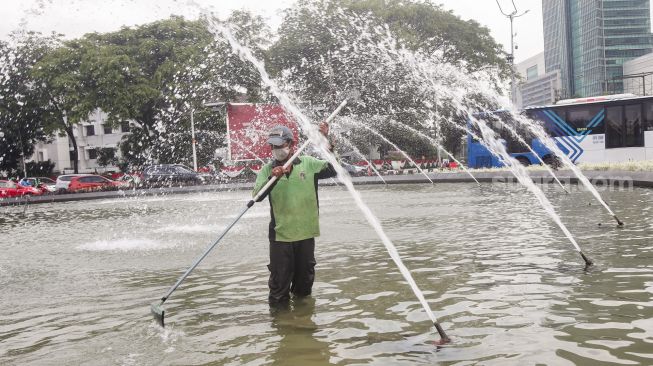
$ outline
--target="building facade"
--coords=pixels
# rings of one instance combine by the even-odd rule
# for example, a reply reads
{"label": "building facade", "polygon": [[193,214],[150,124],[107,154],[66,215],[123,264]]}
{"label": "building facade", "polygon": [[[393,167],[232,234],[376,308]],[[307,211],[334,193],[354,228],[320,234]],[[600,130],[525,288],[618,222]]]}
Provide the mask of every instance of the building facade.
{"label": "building facade", "polygon": [[[72,127],[78,149],[78,172],[83,173],[102,173],[110,171],[117,172],[118,168],[114,165],[101,166],[98,162],[99,153],[101,149],[113,149],[116,157],[120,155],[118,146],[124,135],[129,133],[130,125],[125,123],[118,127],[110,127],[104,123],[108,117],[103,112],[97,110],[90,115],[88,120]],[[40,162],[50,160],[55,164],[54,171],[61,173],[73,173],[73,151],[72,144],[67,135],[56,135],[50,143],[38,143],[35,147],[34,155],[27,160]]]}
{"label": "building facade", "polygon": [[561,78],[559,70],[554,70],[546,73],[544,53],[540,53],[521,62],[515,65],[515,69],[521,80],[517,88],[516,97],[516,106],[520,108],[553,104],[556,100],[561,88]]}
{"label": "building facade", "polygon": [[622,75],[624,62],[651,52],[653,48],[650,25],[650,0],[547,0],[542,2],[543,13],[544,46],[545,62],[547,72],[559,70],[562,85],[561,98],[593,96],[604,94],[609,90],[613,93],[623,93]]}
{"label": "building facade", "polygon": [[649,96],[653,95],[653,53],[650,53],[643,56],[624,62],[622,83],[624,92],[644,96]]}

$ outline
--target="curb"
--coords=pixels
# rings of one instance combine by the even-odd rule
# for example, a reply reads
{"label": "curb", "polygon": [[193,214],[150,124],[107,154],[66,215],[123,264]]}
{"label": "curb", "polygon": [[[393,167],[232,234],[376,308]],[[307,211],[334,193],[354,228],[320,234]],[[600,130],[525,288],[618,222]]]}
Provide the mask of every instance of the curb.
{"label": "curb", "polygon": [[[217,192],[239,190],[248,190],[252,188],[253,182],[211,185],[161,188],[137,189],[101,192],[7,198],[0,200],[0,207],[18,205],[105,199],[157,196],[173,194],[185,194],[205,192]],[[653,172],[641,171],[584,171],[585,176],[597,186],[599,182],[605,186],[625,186],[653,188]],[[481,183],[514,183],[518,180],[508,171],[497,171],[495,172],[472,172],[475,178]],[[426,173],[434,183],[476,183],[466,172]],[[387,184],[416,184],[431,183],[423,174],[413,174],[411,175],[387,175],[382,177]],[[533,171],[529,173],[532,180],[536,183],[544,184],[555,183],[554,179],[545,171]],[[369,177],[353,177],[351,182],[355,185],[385,184],[377,175]],[[561,182],[568,184],[578,184],[578,180],[571,171],[560,171],[555,174]],[[325,180],[320,182],[320,186],[334,186],[342,184],[334,180]]]}

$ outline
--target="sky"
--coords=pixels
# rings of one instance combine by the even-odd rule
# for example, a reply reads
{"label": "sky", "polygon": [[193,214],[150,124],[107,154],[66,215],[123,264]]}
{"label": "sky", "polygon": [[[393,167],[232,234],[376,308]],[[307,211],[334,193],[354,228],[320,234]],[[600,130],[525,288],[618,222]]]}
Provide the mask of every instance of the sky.
{"label": "sky", "polygon": [[[215,12],[220,16],[226,16],[231,10],[244,8],[265,17],[274,28],[281,22],[282,10],[293,4],[295,0],[23,0],[3,2],[0,9],[0,38],[5,39],[12,30],[21,29],[36,30],[46,33],[56,31],[70,37],[77,37],[89,32],[104,32],[116,30],[125,25],[129,26],[146,23],[175,14],[191,18],[196,18],[200,10],[192,4],[197,4]],[[505,13],[513,12],[513,1],[519,13],[529,10],[524,16],[514,19],[514,29],[516,34],[515,41],[518,47],[515,53],[516,63],[543,51],[541,0],[498,0]],[[473,19],[490,30],[491,34],[509,53],[510,43],[510,24],[508,19],[501,14],[496,0],[432,0],[465,20]]]}

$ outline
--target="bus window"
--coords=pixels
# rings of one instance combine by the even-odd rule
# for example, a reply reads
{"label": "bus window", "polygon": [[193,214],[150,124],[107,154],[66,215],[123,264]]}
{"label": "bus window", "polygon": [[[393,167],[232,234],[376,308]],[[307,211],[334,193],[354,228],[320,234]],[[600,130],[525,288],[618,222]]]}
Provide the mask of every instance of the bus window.
{"label": "bus window", "polygon": [[606,129],[605,148],[617,148],[623,146],[623,137],[624,133],[623,128],[623,106],[616,106],[614,107],[607,107],[606,112],[605,125]]}
{"label": "bus window", "polygon": [[567,109],[567,122],[575,132],[582,134],[589,130],[591,134],[600,134],[604,133],[603,123],[594,126],[590,126],[591,122],[595,122],[594,118],[598,116],[602,108],[601,106],[589,105],[572,107]]}
{"label": "bus window", "polygon": [[497,114],[493,124],[493,129],[498,132],[498,135],[506,142],[506,149],[508,153],[528,153],[529,151],[528,146],[526,146],[521,142],[519,138],[513,134],[516,133],[528,144],[530,144],[532,138],[526,129],[517,122],[509,112],[506,112]]}
{"label": "bus window", "polygon": [[643,128],[644,130],[653,131],[653,102],[648,101],[644,105],[644,120],[645,122]]}
{"label": "bus window", "polygon": [[624,146],[629,147],[643,147],[644,143],[642,123],[642,117],[641,104],[636,104],[634,105],[629,105],[625,106],[625,118],[624,120],[625,124],[624,129],[625,137]]}

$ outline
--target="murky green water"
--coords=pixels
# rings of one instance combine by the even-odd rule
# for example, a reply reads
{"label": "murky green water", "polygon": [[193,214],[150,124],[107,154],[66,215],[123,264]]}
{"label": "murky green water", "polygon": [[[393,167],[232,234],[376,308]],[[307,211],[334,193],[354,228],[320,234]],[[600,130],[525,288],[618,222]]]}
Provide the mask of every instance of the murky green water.
{"label": "murky green water", "polygon": [[160,297],[246,203],[248,192],[235,192],[39,205],[24,208],[0,208],[0,364],[19,365],[272,365],[374,364],[381,365],[483,364],[488,365],[548,365],[653,364],[653,190],[602,193],[627,226],[619,230],[585,191],[565,196],[552,186],[546,190],[585,253],[598,264],[587,272],[574,249],[523,188],[485,185],[482,191],[470,184],[445,184],[361,188],[363,198],[378,216],[454,344],[439,349],[432,344],[438,338],[427,317],[380,243],[342,187],[321,189],[322,236],[317,240],[317,280],[312,298],[294,302],[292,311],[271,316],[267,304],[267,203],[256,205],[167,302],[168,326],[164,331],[153,324],[148,305]]}

